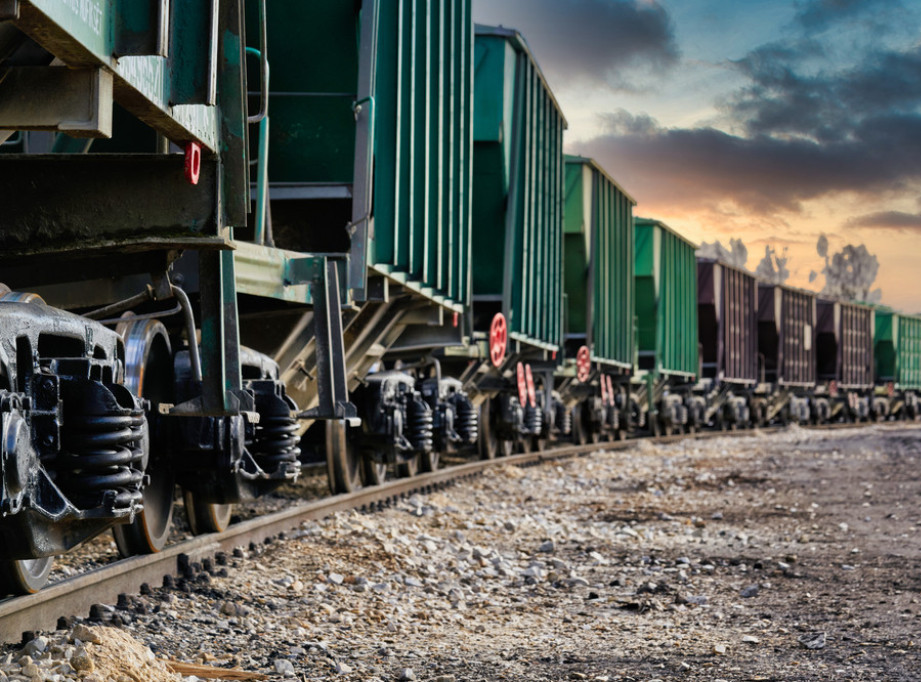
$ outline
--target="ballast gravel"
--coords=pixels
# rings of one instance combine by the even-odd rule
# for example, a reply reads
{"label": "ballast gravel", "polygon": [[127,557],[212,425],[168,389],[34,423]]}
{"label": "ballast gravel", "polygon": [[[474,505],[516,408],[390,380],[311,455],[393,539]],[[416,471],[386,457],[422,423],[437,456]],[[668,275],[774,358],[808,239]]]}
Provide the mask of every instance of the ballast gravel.
{"label": "ballast gravel", "polygon": [[[165,660],[236,670],[227,679],[432,681],[491,680],[910,680],[921,670],[917,633],[921,628],[921,516],[919,512],[921,428],[872,428],[814,433],[794,428],[781,433],[655,445],[643,441],[632,448],[528,468],[500,466],[471,481],[427,495],[417,495],[376,513],[344,513],[302,526],[281,539],[187,566],[182,577],[92,610],[92,617],[31,639],[23,648],[7,647],[0,659],[0,680],[112,682],[202,678],[171,673]],[[113,633],[126,639],[120,645],[150,671],[123,671],[88,638],[110,639]]]}

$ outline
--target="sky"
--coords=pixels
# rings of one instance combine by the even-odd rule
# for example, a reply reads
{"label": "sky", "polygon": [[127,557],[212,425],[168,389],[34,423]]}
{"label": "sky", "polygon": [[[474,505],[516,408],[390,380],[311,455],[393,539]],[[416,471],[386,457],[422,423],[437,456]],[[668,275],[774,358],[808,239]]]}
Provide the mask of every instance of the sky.
{"label": "sky", "polygon": [[815,246],[824,233],[832,253],[849,244],[864,244],[879,260],[878,286],[884,303],[909,312],[921,312],[921,3],[917,0],[473,0],[475,22],[518,29],[529,44],[569,122],[565,151],[595,158],[639,202],[634,214],[659,218],[697,242],[741,238],[749,250],[748,268],[754,270],[768,246],[787,255],[791,285],[821,289],[823,261]]}

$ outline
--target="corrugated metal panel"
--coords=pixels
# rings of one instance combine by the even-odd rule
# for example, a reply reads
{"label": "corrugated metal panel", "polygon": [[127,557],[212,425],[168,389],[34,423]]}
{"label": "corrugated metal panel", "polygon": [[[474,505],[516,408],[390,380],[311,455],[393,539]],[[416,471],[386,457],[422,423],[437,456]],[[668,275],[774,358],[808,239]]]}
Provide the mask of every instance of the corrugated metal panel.
{"label": "corrugated metal panel", "polygon": [[875,307],[875,324],[874,355],[876,367],[876,378],[879,383],[892,382],[904,390],[921,390],[921,316],[904,315],[883,307]]}
{"label": "corrugated metal panel", "polygon": [[521,37],[514,31],[477,26],[475,44],[475,119],[473,256],[477,265],[473,273],[474,296],[486,301],[500,299],[512,338],[556,350],[562,342],[562,300],[563,164],[562,141],[565,120]]}
{"label": "corrugated metal panel", "polygon": [[697,375],[699,367],[697,304],[697,269],[694,244],[677,234],[660,221],[640,218],[635,220],[635,307],[637,322],[638,365],[640,369],[654,370],[662,374],[692,377]]}
{"label": "corrugated metal panel", "polygon": [[793,386],[807,386],[815,383],[815,325],[816,297],[812,293],[778,285],[760,284],[759,289],[759,353],[764,359],[764,376],[767,381]]}
{"label": "corrugated metal panel", "polygon": [[632,366],[635,352],[633,340],[634,235],[632,209],[635,203],[593,160],[578,157],[566,157],[565,245],[565,288],[568,298],[567,335],[589,343],[595,361],[628,369]]}
{"label": "corrugated metal panel", "polygon": [[921,389],[921,317],[899,315],[899,330],[898,363],[899,367],[898,382],[900,388],[914,390]]}
{"label": "corrugated metal panel", "polygon": [[881,383],[890,381],[896,382],[898,373],[896,347],[898,338],[899,315],[888,309],[877,307],[875,311],[874,357],[876,380]]}
{"label": "corrugated metal panel", "polygon": [[758,328],[758,306],[757,283],[753,275],[743,270],[707,259],[698,259],[698,312],[703,376],[731,383],[752,384],[758,380],[757,342]]}
{"label": "corrugated metal panel", "polygon": [[873,362],[873,343],[874,317],[872,308],[851,303],[818,299],[816,306],[816,367],[818,381],[836,381],[840,388],[868,388],[874,384]]}
{"label": "corrugated metal panel", "polygon": [[[359,137],[360,144],[373,144],[374,154],[358,155],[374,166],[371,184],[373,231],[356,231],[350,248],[354,258],[367,253],[368,266],[435,300],[464,305],[469,299],[470,189],[472,169],[472,24],[470,0],[401,0],[393,2],[365,2],[362,9],[352,0],[322,2],[269,2],[268,23],[271,67],[269,175],[274,188],[285,188],[289,195],[310,191],[314,197],[351,195],[369,169],[355,167],[356,130],[355,106],[361,69],[373,72],[373,101],[362,102],[362,120],[372,120],[372,135]],[[346,229],[344,224],[333,222],[342,215],[318,203],[317,215],[305,211],[303,229],[318,235]],[[360,43],[361,29],[372,7],[377,9],[374,50]],[[361,223],[368,215],[352,216]],[[367,243],[358,243],[367,233]]]}

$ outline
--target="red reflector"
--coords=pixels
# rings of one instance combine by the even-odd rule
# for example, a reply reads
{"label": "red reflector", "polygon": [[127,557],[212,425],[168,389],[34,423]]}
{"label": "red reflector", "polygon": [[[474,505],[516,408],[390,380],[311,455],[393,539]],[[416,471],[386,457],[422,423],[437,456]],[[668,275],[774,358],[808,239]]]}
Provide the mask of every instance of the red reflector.
{"label": "red reflector", "polygon": [[191,142],[186,145],[185,152],[185,164],[184,173],[187,180],[193,185],[197,185],[200,177],[201,157],[201,146],[195,142]]}

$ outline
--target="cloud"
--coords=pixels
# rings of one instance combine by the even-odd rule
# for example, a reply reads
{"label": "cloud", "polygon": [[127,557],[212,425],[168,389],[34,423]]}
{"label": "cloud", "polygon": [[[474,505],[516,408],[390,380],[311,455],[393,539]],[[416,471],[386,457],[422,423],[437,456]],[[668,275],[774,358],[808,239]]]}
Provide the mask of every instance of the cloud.
{"label": "cloud", "polygon": [[574,146],[578,153],[596,157],[641,203],[678,204],[692,208],[711,207],[727,201],[759,214],[771,214],[779,210],[798,211],[803,201],[842,191],[867,192],[898,189],[910,179],[921,178],[921,155],[916,153],[917,140],[921,139],[921,115],[880,117],[866,121],[857,128],[853,137],[833,143],[820,144],[813,140],[760,135],[749,137],[734,135],[712,128],[663,128],[646,115],[635,116],[623,110],[605,116],[607,133]]}
{"label": "cloud", "polygon": [[560,85],[575,82],[594,84],[603,83],[618,89],[635,89],[624,72],[633,69],[660,72],[677,63],[679,52],[671,19],[665,8],[654,0],[475,0],[474,19],[479,23],[517,28],[527,40],[552,83]]}
{"label": "cloud", "polygon": [[622,110],[601,116],[607,132],[578,146],[579,153],[596,157],[642,202],[650,201],[660,205],[676,202],[687,208],[712,208],[726,203],[763,216],[785,211],[801,211],[803,202],[842,192],[861,194],[900,192],[912,188],[921,178],[921,154],[917,154],[921,131],[921,45],[900,51],[875,49],[851,66],[825,71],[804,72],[811,56],[821,55],[822,47],[813,41],[795,40],[761,46],[733,64],[750,82],[720,104],[732,132],[713,127],[665,128],[647,114],[635,114]]}
{"label": "cloud", "polygon": [[901,8],[902,3],[895,0],[803,0],[795,3],[797,10],[795,22],[808,31],[822,31],[834,23],[861,15],[872,14],[882,11],[890,11]]}
{"label": "cloud", "polygon": [[854,227],[892,229],[902,231],[917,230],[921,230],[921,214],[915,214],[898,211],[882,211],[863,215],[851,219],[847,221],[847,227]]}
{"label": "cloud", "polygon": [[806,75],[797,72],[796,66],[803,56],[796,48],[766,46],[756,50],[734,63],[737,69],[751,80],[751,84],[726,101],[724,107],[730,117],[750,135],[758,134],[800,136],[822,142],[832,142],[855,137],[860,126],[870,118],[895,114],[917,112],[921,98],[921,46],[905,51],[877,51],[867,55],[856,67],[838,72]]}

